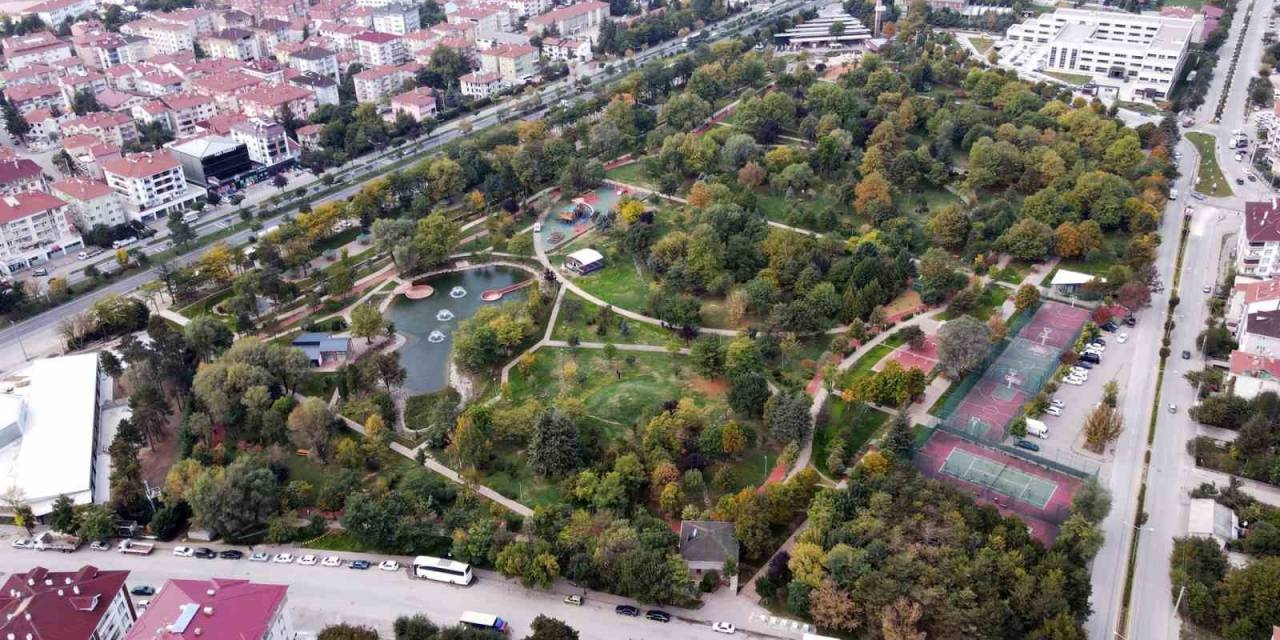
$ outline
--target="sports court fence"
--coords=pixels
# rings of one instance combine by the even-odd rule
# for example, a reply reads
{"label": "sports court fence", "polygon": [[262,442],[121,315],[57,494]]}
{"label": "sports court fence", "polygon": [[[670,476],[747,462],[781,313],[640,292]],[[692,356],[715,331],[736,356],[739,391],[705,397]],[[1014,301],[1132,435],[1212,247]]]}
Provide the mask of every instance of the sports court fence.
{"label": "sports court fence", "polygon": [[917,452],[912,462],[920,472],[928,477],[968,490],[981,500],[993,503],[1026,517],[1040,520],[1055,525],[1061,525],[1070,515],[1069,506],[1055,502],[1048,505],[1043,480],[1033,489],[1032,484],[1038,482],[1033,477],[1008,465],[969,455],[964,455],[959,448],[947,456],[924,452]]}
{"label": "sports court fence", "polygon": [[[1101,467],[1101,463],[1091,458],[1086,457],[1061,447],[1055,447],[1047,451],[1033,452],[1017,447],[1007,445],[1001,442],[980,441],[981,446],[1012,455],[1044,468],[1063,473],[1082,479],[1096,477]],[[950,427],[941,421],[936,421],[932,428],[972,441],[976,440],[972,433],[965,429],[957,429]]]}

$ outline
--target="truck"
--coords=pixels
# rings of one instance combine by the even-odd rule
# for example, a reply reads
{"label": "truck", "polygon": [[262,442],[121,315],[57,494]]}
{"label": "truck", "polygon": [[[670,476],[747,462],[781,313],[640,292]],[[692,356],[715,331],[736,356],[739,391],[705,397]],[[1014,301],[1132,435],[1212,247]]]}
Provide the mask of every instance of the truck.
{"label": "truck", "polygon": [[1040,438],[1045,439],[1049,438],[1047,425],[1043,422],[1039,420],[1031,418],[1026,418],[1026,430],[1028,435],[1034,435]]}
{"label": "truck", "polygon": [[122,540],[118,546],[118,551],[125,554],[144,555],[150,554],[154,549],[155,544],[151,543],[136,542],[131,540]]}
{"label": "truck", "polygon": [[1248,138],[1246,133],[1241,130],[1237,129],[1232,131],[1232,148],[1246,148],[1248,145]]}
{"label": "truck", "polygon": [[66,553],[73,552],[79,548],[82,542],[80,538],[73,535],[59,534],[48,531],[35,538],[35,548],[40,551],[58,551]]}

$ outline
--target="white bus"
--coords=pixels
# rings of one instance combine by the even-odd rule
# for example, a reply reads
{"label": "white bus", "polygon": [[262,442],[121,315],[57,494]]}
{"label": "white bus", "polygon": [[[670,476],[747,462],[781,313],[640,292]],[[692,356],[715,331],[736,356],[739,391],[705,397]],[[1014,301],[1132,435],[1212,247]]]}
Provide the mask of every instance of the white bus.
{"label": "white bus", "polygon": [[458,562],[452,560],[425,556],[417,556],[413,562],[414,575],[419,578],[445,582],[461,585],[468,585],[473,581],[474,577],[469,564]]}
{"label": "white bus", "polygon": [[465,611],[460,617],[460,623],[469,627],[480,629],[496,631],[500,633],[508,633],[508,623],[501,618],[495,615],[469,611]]}

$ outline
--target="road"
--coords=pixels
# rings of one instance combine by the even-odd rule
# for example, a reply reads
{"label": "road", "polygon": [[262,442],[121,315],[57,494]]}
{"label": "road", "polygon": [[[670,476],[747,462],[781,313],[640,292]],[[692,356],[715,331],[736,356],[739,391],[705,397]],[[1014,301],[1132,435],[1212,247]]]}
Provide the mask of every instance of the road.
{"label": "road", "polygon": [[[453,624],[464,610],[476,610],[501,616],[513,625],[512,638],[530,634],[530,624],[539,613],[559,618],[578,630],[583,639],[606,640],[662,637],[668,640],[706,640],[723,636],[712,631],[706,609],[732,610],[734,606],[710,606],[696,611],[666,608],[675,618],[668,624],[617,615],[613,610],[615,604],[628,601],[608,595],[589,593],[582,607],[562,603],[563,594],[582,592],[566,584],[556,585],[559,593],[527,589],[488,572],[480,572],[474,584],[464,587],[411,579],[406,571],[392,573],[376,569],[377,563],[389,556],[339,554],[346,559],[365,558],[376,566],[366,571],[291,564],[258,563],[245,560],[206,560],[173,556],[169,544],[147,556],[129,556],[114,552],[95,552],[84,548],[73,554],[11,550],[8,535],[1,541],[5,549],[0,555],[0,576],[26,571],[38,565],[54,571],[74,570],[90,563],[101,569],[129,569],[128,588],[145,585],[160,589],[168,579],[242,578],[264,583],[289,585],[288,601],[294,626],[297,631],[315,632],[328,625],[341,622],[374,627],[385,637],[391,637],[395,617],[423,613],[439,624]],[[739,630],[738,637],[769,637]],[[747,624],[750,613],[744,613],[741,623]],[[404,565],[409,558],[393,557]],[[299,549],[284,549],[298,556]]]}

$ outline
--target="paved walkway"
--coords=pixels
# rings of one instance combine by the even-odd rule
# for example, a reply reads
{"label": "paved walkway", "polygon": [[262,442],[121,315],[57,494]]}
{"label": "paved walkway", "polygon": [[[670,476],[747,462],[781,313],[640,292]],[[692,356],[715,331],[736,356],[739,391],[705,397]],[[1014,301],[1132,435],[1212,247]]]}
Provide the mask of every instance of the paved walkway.
{"label": "paved walkway", "polygon": [[164,307],[155,312],[160,316],[173,322],[181,326],[186,326],[192,320],[168,307]]}
{"label": "paved walkway", "polygon": [[1193,477],[1188,477],[1189,485],[1194,486],[1202,482],[1211,482],[1220,489],[1229,486],[1231,479],[1234,477],[1240,481],[1242,490],[1262,503],[1275,507],[1280,507],[1280,487],[1201,467],[1195,467],[1193,471]]}

